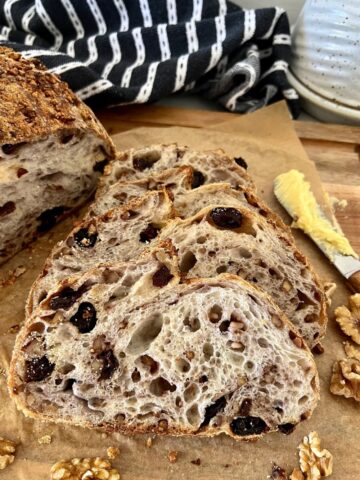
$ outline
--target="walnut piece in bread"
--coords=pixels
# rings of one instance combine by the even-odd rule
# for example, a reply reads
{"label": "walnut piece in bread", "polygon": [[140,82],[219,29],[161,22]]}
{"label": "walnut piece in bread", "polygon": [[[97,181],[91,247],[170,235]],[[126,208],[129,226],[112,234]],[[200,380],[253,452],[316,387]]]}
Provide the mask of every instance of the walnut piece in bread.
{"label": "walnut piece in bread", "polygon": [[104,129],[87,106],[81,102],[65,83],[45,69],[37,59],[33,60],[25,59],[10,49],[0,46],[0,263],[4,262],[31,241],[39,234],[51,228],[57,221],[84,202],[95,188],[99,172],[115,154],[114,145]]}

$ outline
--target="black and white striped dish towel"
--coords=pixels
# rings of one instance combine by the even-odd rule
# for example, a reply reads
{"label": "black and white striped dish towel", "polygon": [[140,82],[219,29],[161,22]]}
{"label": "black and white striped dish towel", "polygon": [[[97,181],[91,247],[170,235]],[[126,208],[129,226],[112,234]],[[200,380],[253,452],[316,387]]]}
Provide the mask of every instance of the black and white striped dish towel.
{"label": "black and white striped dish towel", "polygon": [[29,57],[38,57],[53,72],[60,75],[82,99],[95,108],[123,104],[153,102],[173,92],[184,90],[199,92],[206,97],[217,101],[230,111],[249,112],[282,98],[287,100],[294,117],[299,113],[298,96],[287,80],[286,73],[291,49],[288,20],[285,11],[277,7],[245,10],[225,0],[0,0],[0,43],[11,47]]}

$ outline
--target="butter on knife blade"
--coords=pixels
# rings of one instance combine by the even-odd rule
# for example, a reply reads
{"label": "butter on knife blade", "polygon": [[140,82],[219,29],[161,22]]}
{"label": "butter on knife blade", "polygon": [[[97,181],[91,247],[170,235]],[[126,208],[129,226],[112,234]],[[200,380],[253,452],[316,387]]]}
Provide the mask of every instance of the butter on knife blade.
{"label": "butter on knife blade", "polygon": [[335,227],[332,223],[325,215],[316,200],[309,183],[305,179],[303,174],[296,170],[291,170],[275,178],[274,185],[274,194],[293,219],[292,227],[301,229],[311,238],[331,261],[345,278],[347,278],[355,291],[360,291],[360,263],[358,256],[341,230]]}

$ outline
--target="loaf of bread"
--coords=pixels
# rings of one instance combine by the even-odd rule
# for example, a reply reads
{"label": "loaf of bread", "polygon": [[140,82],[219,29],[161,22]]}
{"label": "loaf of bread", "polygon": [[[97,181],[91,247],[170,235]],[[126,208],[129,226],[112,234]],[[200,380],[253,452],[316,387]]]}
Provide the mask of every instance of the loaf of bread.
{"label": "loaf of bread", "polygon": [[45,299],[26,322],[16,341],[8,382],[11,395],[18,406],[26,415],[44,420],[91,427],[101,427],[127,434],[146,433],[213,436],[224,432],[236,439],[255,439],[266,433],[278,430],[289,434],[299,422],[310,416],[319,399],[319,381],[313,357],[297,331],[266,293],[237,277],[226,274],[210,279],[199,279],[180,285],[171,264],[158,256],[144,261],[98,267],[84,274],[62,282],[61,286]]}
{"label": "loaf of bread", "polygon": [[8,48],[0,47],[0,263],[5,261],[35,238],[38,234],[51,228],[59,219],[84,202],[95,189],[97,179],[106,162],[114,157],[114,146],[104,129],[91,112],[71,91],[68,86],[41,66],[38,60],[26,60]]}
{"label": "loaf of bread", "polygon": [[89,208],[88,216],[100,215],[111,209],[127,203],[131,200],[147,193],[148,191],[166,189],[172,198],[176,197],[192,189],[193,169],[187,166],[180,167],[164,170],[164,172],[139,180],[124,182],[119,181],[110,186],[109,188],[101,193],[98,192],[95,200]]}
{"label": "loaf of bread", "polygon": [[43,271],[33,285],[28,298],[26,310],[28,315],[58,282],[79,272],[83,272],[99,264],[117,261],[126,261],[136,258],[154,242],[160,230],[168,220],[174,217],[174,209],[166,190],[150,192],[142,197],[135,199],[126,205],[109,211],[102,215],[90,218],[85,220],[75,227],[65,240],[60,242],[53,250],[46,262]]}
{"label": "loaf of bread", "polygon": [[132,181],[138,179],[143,179],[147,177],[161,172],[166,169],[182,166],[190,166],[194,169],[193,176],[192,187],[195,188],[205,184],[217,182],[226,182],[235,188],[239,186],[250,188],[255,188],[253,181],[246,171],[247,166],[243,159],[236,159],[228,157],[221,149],[217,150],[201,152],[182,146],[173,145],[153,145],[139,149],[132,149],[119,153],[116,159],[105,168],[104,174],[99,185],[99,195],[103,194],[109,187],[118,181]]}
{"label": "loaf of bread", "polygon": [[305,257],[299,252],[289,236],[285,234],[272,220],[264,218],[246,208],[237,205],[232,207],[215,206],[207,207],[194,216],[184,220],[176,219],[170,222],[168,226],[162,229],[158,238],[160,242],[169,238],[178,252],[181,273],[188,278],[211,277],[224,272],[235,274],[259,286],[271,295],[275,301],[299,330],[311,348],[320,341],[324,334],[327,321],[323,289]]}

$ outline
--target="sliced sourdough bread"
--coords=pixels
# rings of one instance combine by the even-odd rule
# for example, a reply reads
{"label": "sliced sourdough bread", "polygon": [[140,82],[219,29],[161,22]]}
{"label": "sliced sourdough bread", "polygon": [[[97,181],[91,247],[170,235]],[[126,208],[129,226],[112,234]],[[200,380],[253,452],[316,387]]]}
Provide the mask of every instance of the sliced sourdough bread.
{"label": "sliced sourdough bread", "polygon": [[0,263],[4,262],[31,241],[39,234],[51,228],[57,221],[84,202],[94,190],[100,173],[106,162],[114,157],[115,153],[113,143],[90,109],[75,96],[64,82],[49,72],[36,60],[27,60],[8,48],[0,47],[0,245]]}
{"label": "sliced sourdough bread", "polygon": [[131,200],[147,193],[148,191],[159,190],[166,188],[172,198],[176,197],[192,189],[193,173],[193,168],[186,166],[176,168],[168,169],[161,173],[139,180],[124,182],[119,181],[110,186],[107,191],[97,192],[96,199],[89,208],[88,216],[100,215],[113,208],[127,203]]}
{"label": "sliced sourdough bread", "polygon": [[214,206],[207,207],[194,216],[184,220],[178,219],[172,221],[160,232],[159,241],[170,239],[178,253],[181,273],[185,278],[211,277],[224,272],[235,274],[259,286],[273,297],[275,301],[299,330],[311,348],[320,341],[325,332],[327,318],[323,290],[317,277],[311,268],[306,258],[299,252],[289,236],[280,229],[272,220],[264,218],[246,208],[237,205],[232,207]]}
{"label": "sliced sourdough bread", "polygon": [[26,415],[49,421],[61,422],[90,427],[102,427],[127,434],[142,433],[213,436],[224,432],[236,439],[254,439],[274,430],[289,434],[299,422],[310,416],[319,399],[319,381],[313,357],[297,331],[268,295],[238,277],[226,274],[210,279],[198,279],[178,286],[176,274],[171,275],[171,262],[153,258],[149,260],[97,268],[71,280],[67,280],[43,302],[26,322],[16,341],[8,382],[10,393],[17,405]]}
{"label": "sliced sourdough bread", "polygon": [[237,164],[235,159],[229,157],[221,150],[200,152],[189,148],[174,144],[170,145],[153,145],[139,149],[132,149],[119,153],[116,159],[105,168],[104,174],[99,185],[99,196],[113,184],[120,180],[125,181],[140,179],[159,173],[166,169],[182,166],[189,166],[194,169],[193,188],[206,184],[220,182],[225,182],[229,183],[236,188],[239,186],[251,188],[255,188],[253,181],[247,172],[245,168]]}
{"label": "sliced sourdough bread", "polygon": [[53,250],[46,262],[43,271],[32,286],[28,299],[26,310],[29,315],[41,300],[47,296],[49,290],[55,286],[57,282],[79,272],[84,272],[98,264],[107,263],[115,261],[126,261],[136,258],[148,247],[153,243],[160,230],[168,220],[174,217],[174,211],[172,203],[166,190],[152,192],[132,201],[125,206],[108,211],[104,215],[91,218],[85,220],[75,227],[65,240],[59,243]]}

